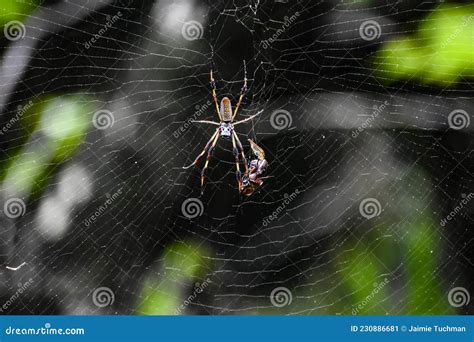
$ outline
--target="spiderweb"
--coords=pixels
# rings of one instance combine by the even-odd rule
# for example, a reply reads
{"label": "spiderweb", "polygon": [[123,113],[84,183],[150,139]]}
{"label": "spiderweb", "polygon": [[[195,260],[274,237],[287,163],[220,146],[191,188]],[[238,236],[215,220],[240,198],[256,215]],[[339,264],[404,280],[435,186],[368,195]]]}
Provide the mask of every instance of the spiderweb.
{"label": "spiderweb", "polygon": [[[410,5],[397,1],[377,3],[358,1],[162,1],[156,2],[112,1],[97,5],[53,1],[38,8],[24,24],[26,38],[7,43],[3,66],[17,58],[12,78],[4,84],[2,128],[18,114],[18,104],[43,103],[43,107],[30,106],[21,117],[36,113],[42,123],[29,130],[15,121],[2,137],[1,237],[3,312],[35,314],[434,314],[472,313],[472,286],[466,282],[472,272],[472,178],[472,80],[469,67],[438,71],[455,82],[442,82],[436,73],[417,74],[403,68],[416,57],[400,60],[396,73],[382,72],[392,61],[379,54],[389,43],[409,37],[405,43],[430,44],[417,32],[434,20],[435,3],[417,1]],[[195,159],[215,130],[214,126],[191,123],[191,119],[218,121],[208,76],[212,67],[219,99],[228,95],[235,107],[244,79],[244,60],[249,85],[238,114],[239,120],[263,110],[263,114],[235,129],[250,159],[249,137],[263,147],[269,164],[268,177],[251,197],[238,194],[232,143],[220,138],[206,172],[205,185],[201,194],[200,175],[207,153],[195,168],[182,170]],[[83,108],[88,125],[79,142],[65,140],[65,145],[78,147],[63,160],[48,155],[48,136],[54,136],[55,114],[62,117],[70,103]],[[11,171],[15,156],[34,156],[36,164],[48,166],[28,192],[16,190],[15,179],[30,176],[32,167],[26,167],[25,176]],[[469,20],[444,41],[447,46],[472,27]],[[3,204],[14,197],[20,214],[9,214]],[[424,55],[414,69],[423,70],[434,56]],[[472,13],[472,5],[455,4],[456,10]],[[80,127],[80,119],[66,119]],[[19,170],[29,162],[20,158]],[[64,21],[57,22],[58,13],[63,13]],[[411,50],[401,48],[397,56]],[[24,264],[17,270],[6,269]]]}

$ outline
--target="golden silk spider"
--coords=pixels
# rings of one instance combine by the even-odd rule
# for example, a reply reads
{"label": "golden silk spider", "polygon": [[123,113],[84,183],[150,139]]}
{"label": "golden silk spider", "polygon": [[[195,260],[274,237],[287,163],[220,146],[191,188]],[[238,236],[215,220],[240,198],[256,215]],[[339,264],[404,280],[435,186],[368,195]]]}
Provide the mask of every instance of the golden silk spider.
{"label": "golden silk spider", "polygon": [[[219,104],[216,91],[216,84],[211,68],[210,75],[210,82],[212,89],[212,94],[216,109],[219,118],[219,122],[206,120],[194,120],[190,122],[209,124],[218,126],[216,130],[207,143],[202,151],[190,165],[182,168],[187,169],[196,165],[202,156],[207,152],[207,158],[204,166],[201,172],[201,192],[204,185],[205,174],[212,156],[215,147],[220,137],[232,140],[233,152],[235,158],[236,174],[239,192],[249,197],[258,186],[262,184],[262,176],[265,171],[268,164],[264,158],[265,155],[262,149],[255,143],[249,139],[252,150],[257,157],[257,160],[252,160],[250,164],[247,164],[247,160],[240,140],[234,129],[237,125],[248,122],[263,112],[263,110],[249,117],[239,121],[234,121],[236,117],[243,98],[247,90],[247,75],[244,61],[244,83],[241,89],[240,96],[234,111],[233,112],[231,102],[228,97],[223,97]],[[245,167],[245,171],[243,178],[240,169],[240,155]]]}

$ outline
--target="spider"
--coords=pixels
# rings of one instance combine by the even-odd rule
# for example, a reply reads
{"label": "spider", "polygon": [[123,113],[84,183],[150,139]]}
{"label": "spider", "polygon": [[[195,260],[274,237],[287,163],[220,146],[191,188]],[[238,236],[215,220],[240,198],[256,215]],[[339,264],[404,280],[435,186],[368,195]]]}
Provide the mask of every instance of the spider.
{"label": "spider", "polygon": [[247,76],[244,62],[244,83],[241,89],[240,96],[234,111],[232,111],[232,107],[230,99],[227,97],[223,97],[219,105],[216,92],[216,83],[214,78],[212,68],[210,72],[210,82],[212,89],[212,94],[216,109],[219,118],[219,122],[204,120],[193,120],[190,122],[210,124],[218,127],[207,143],[202,151],[197,157],[191,165],[182,168],[187,169],[196,165],[201,157],[208,151],[207,155],[207,159],[201,173],[201,193],[204,185],[205,172],[212,157],[213,151],[220,137],[232,140],[233,152],[235,158],[236,170],[236,175],[239,191],[242,191],[242,174],[240,170],[240,166],[239,151],[245,166],[245,173],[248,174],[248,169],[247,162],[242,145],[234,129],[235,126],[249,121],[263,112],[263,110],[245,119],[234,122],[243,98],[247,90]]}

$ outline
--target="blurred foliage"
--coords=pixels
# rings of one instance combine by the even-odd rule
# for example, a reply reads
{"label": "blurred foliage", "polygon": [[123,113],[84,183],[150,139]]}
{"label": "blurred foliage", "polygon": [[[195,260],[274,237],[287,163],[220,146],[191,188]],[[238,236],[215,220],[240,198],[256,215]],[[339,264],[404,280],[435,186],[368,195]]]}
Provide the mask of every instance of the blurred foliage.
{"label": "blurred foliage", "polygon": [[48,139],[49,146],[53,153],[53,161],[60,162],[73,155],[74,151],[80,144],[86,133],[92,118],[92,106],[82,105],[90,102],[75,96],[62,96],[64,97],[55,98],[48,102],[46,105],[40,121],[40,129]]}
{"label": "blurred foliage", "polygon": [[[254,314],[292,314],[296,313],[360,315],[384,315],[388,313],[395,313],[405,315],[436,315],[457,313],[449,304],[440,285],[436,254],[440,249],[436,242],[440,236],[434,229],[432,218],[429,213],[422,213],[415,224],[399,227],[399,232],[406,237],[397,240],[390,236],[386,227],[375,228],[368,234],[359,238],[351,237],[338,247],[332,268],[334,273],[338,275],[339,282],[335,284],[331,282],[332,276],[325,277],[321,271],[316,278],[310,279],[307,286],[302,286],[292,291],[293,299],[291,305],[280,308],[271,307],[268,299],[260,303],[264,308],[254,311]],[[399,282],[407,282],[406,291],[393,292],[396,289],[400,289]],[[397,268],[400,272],[393,273]]]}
{"label": "blurred foliage", "polygon": [[[343,287],[346,293],[343,297],[350,300],[350,306],[355,313],[360,314],[385,314],[386,311],[383,310],[384,302],[387,298],[387,285],[381,285],[385,284],[383,275],[388,273],[383,263],[377,259],[381,257],[385,255],[376,255],[371,246],[365,245],[371,242],[362,240],[364,241],[354,243],[349,242],[343,245],[340,252],[337,257],[337,263],[340,268],[339,274],[342,278]],[[375,239],[369,239],[374,244],[379,242],[376,236]]]}
{"label": "blurred foliage", "polygon": [[[146,280],[143,290],[139,297],[143,300],[138,306],[138,310],[141,314],[150,315],[173,315],[177,313],[177,309],[185,302],[187,295],[187,289],[183,288],[183,284],[192,285],[194,280],[200,280],[205,274],[209,267],[208,260],[208,252],[204,247],[191,243],[176,242],[167,248],[163,257],[162,272],[160,277],[153,276]],[[181,314],[185,313],[181,311]]]}
{"label": "blurred foliage", "polygon": [[[402,225],[396,229],[404,237],[397,241],[392,238],[385,238],[389,230],[384,229],[374,230],[360,241],[343,245],[338,256],[338,263],[341,267],[339,273],[350,300],[353,314],[385,314],[395,307],[402,314],[412,315],[452,313],[452,309],[444,298],[438,277],[437,268],[436,252],[440,250],[436,242],[439,235],[434,229],[433,218],[427,212],[419,215],[414,224]],[[399,269],[397,264],[402,261],[401,278],[407,281],[407,291],[402,293],[394,293],[390,290],[397,287],[391,283],[401,281],[388,273],[395,269]],[[400,303],[393,302],[397,297],[401,299]],[[361,303],[365,304],[358,308]]]}
{"label": "blurred foliage", "polygon": [[32,11],[39,5],[41,1],[37,0],[0,0],[0,25],[2,26],[10,21],[15,20],[24,20],[27,15]]}
{"label": "blurred foliage", "polygon": [[7,161],[3,171],[0,176],[10,192],[28,197],[33,194],[40,193],[42,189],[47,183],[53,169],[58,165],[73,155],[85,136],[92,118],[93,108],[90,100],[79,95],[60,95],[35,99],[31,106],[23,106],[26,110],[20,114],[20,131],[25,134],[20,134],[23,144],[19,144],[18,149],[12,158]]}
{"label": "blurred foliage", "polygon": [[425,20],[421,21],[418,30],[414,35],[398,37],[386,43],[377,53],[373,60],[374,65],[379,77],[388,82],[404,80],[412,80],[427,84],[435,84],[443,86],[453,85],[462,75],[472,77],[474,73],[474,5],[466,5],[462,6],[444,3],[429,14]]}
{"label": "blurred foliage", "polygon": [[406,303],[409,305],[403,313],[411,315],[442,314],[454,314],[453,310],[444,297],[442,289],[440,288],[437,270],[437,265],[438,261],[435,256],[439,254],[440,249],[437,243],[439,239],[439,233],[434,230],[435,225],[432,218],[429,214],[424,214],[419,217],[418,222],[408,227],[408,231],[403,252],[405,259],[408,287]]}

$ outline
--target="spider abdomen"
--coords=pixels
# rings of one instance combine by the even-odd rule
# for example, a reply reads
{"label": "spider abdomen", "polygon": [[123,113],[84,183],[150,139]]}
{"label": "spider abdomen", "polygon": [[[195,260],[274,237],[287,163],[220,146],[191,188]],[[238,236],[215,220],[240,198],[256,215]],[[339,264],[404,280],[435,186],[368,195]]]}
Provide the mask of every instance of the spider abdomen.
{"label": "spider abdomen", "polygon": [[222,121],[228,122],[232,121],[232,107],[230,99],[228,97],[224,97],[223,99],[222,97],[221,103],[220,110],[222,118]]}

